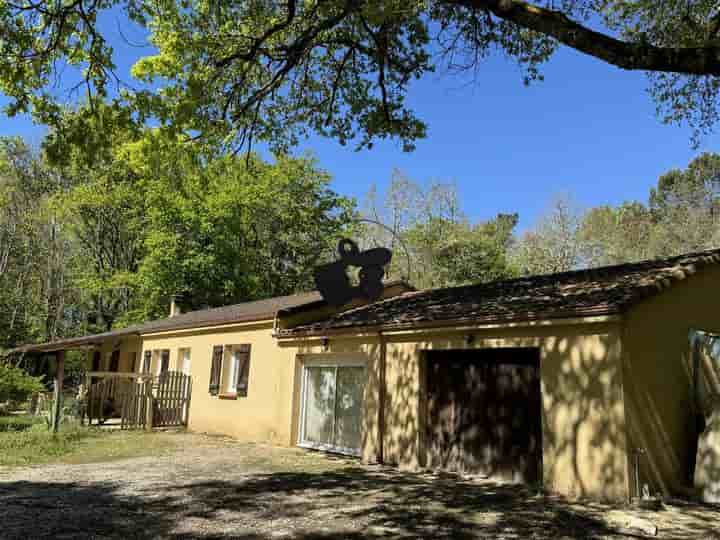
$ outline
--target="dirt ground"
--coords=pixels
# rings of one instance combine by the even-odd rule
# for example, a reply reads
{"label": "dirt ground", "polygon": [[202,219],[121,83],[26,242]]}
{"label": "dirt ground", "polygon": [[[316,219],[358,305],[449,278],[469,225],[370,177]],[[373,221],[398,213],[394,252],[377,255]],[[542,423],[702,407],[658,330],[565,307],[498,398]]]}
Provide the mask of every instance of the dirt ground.
{"label": "dirt ground", "polygon": [[145,457],[104,463],[48,465],[31,468],[0,469],[0,538],[154,538],[259,539],[263,538],[326,539],[428,538],[439,539],[496,538],[500,539],[637,538],[643,534],[617,528],[629,515],[640,516],[658,525],[657,538],[720,539],[720,507],[676,502],[657,512],[628,511],[607,505],[570,503],[559,498],[536,495],[520,487],[443,475],[406,473],[306,451],[236,443],[229,439],[183,434],[157,434],[172,439],[178,451],[167,457]]}

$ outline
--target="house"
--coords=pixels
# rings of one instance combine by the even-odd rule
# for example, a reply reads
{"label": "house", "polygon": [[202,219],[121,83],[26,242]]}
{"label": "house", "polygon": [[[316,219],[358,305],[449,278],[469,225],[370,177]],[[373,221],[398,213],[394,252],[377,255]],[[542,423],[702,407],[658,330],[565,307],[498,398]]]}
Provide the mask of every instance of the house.
{"label": "house", "polygon": [[690,486],[698,429],[697,372],[689,337],[692,330],[720,333],[717,299],[720,292],[720,249],[651,261],[460,287],[416,291],[400,283],[387,286],[382,300],[333,309],[312,293],[184,314],[109,333],[20,348],[27,353],[78,347],[91,347],[98,368],[156,372],[172,369],[190,372],[194,387],[189,414],[189,430],[229,434],[242,439],[357,454],[366,462],[382,462],[409,469],[426,468],[474,472],[508,480],[543,484],[547,490],[571,496],[625,500],[646,483],[652,490],[671,494]]}

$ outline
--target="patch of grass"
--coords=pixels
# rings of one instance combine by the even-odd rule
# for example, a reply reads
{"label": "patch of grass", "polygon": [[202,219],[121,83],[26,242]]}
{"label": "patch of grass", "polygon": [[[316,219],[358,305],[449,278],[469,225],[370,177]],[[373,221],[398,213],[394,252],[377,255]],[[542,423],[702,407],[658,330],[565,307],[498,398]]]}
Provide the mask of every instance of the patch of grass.
{"label": "patch of grass", "polygon": [[7,416],[0,416],[0,433],[7,432],[25,431],[29,429],[34,425],[41,424],[45,425],[45,420],[42,416],[26,415],[11,415]]}
{"label": "patch of grass", "polygon": [[25,431],[0,433],[0,466],[16,466],[55,463],[90,463],[167,453],[177,445],[173,437],[166,434],[125,431],[110,432],[71,424],[64,424],[59,433],[55,434],[49,432],[44,425],[36,425]]}

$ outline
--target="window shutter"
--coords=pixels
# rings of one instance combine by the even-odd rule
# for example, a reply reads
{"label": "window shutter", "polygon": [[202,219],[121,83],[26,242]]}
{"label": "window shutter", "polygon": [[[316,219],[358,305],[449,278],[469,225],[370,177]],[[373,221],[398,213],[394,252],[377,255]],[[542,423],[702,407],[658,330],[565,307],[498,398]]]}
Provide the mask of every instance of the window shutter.
{"label": "window shutter", "polygon": [[217,395],[219,391],[221,370],[223,355],[223,346],[213,346],[213,352],[211,366],[209,389],[209,393],[212,395]]}
{"label": "window shutter", "polygon": [[131,358],[130,371],[132,373],[134,373],[136,369],[137,352],[132,352],[130,353],[129,353]]}
{"label": "window shutter", "polygon": [[243,345],[240,345],[236,348],[238,361],[238,367],[236,377],[236,382],[235,386],[237,395],[241,397],[246,397],[248,390],[250,363],[250,353],[251,347],[248,343]]}
{"label": "window shutter", "polygon": [[148,350],[144,352],[144,356],[143,373],[150,373],[152,357],[152,351]]}
{"label": "window shutter", "polygon": [[114,372],[120,371],[119,370],[119,361],[120,351],[118,350],[114,350],[111,354],[111,360],[110,362],[109,371]]}

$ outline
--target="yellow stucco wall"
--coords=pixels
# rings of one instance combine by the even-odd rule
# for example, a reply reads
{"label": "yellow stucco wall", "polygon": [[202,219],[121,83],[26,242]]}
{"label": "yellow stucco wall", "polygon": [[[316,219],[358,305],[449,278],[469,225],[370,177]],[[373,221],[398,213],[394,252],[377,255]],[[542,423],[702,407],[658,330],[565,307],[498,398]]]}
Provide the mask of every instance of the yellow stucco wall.
{"label": "yellow stucco wall", "polygon": [[[143,336],[142,351],[170,349],[170,370],[180,369],[178,353],[180,349],[190,348],[190,372],[193,384],[189,417],[189,430],[230,435],[244,441],[268,442],[281,445],[294,445],[292,412],[294,405],[295,369],[295,356],[292,351],[279,348],[272,336],[272,322],[263,322],[212,329],[184,331]],[[213,347],[217,345],[235,345],[251,344],[251,354],[248,390],[247,396],[234,399],[224,399],[209,394],[209,382]],[[158,358],[154,354],[152,370],[156,373]],[[139,360],[138,371],[143,366]]]}
{"label": "yellow stucco wall", "polygon": [[[501,347],[537,347],[541,354],[542,417],[544,461],[544,483],[547,489],[572,496],[622,500],[628,496],[628,464],[622,386],[620,323],[592,324],[473,330],[475,338],[472,348]],[[425,415],[423,364],[423,351],[443,349],[468,349],[464,337],[468,332],[427,332],[385,336],[386,360],[385,435],[383,441],[384,460],[404,468],[415,469],[425,465]],[[303,354],[336,355],[363,353],[368,359],[368,381],[365,394],[365,419],[366,440],[363,449],[363,458],[372,462],[379,453],[377,437],[381,342],[378,336],[361,338],[330,338],[326,350],[317,342],[302,345],[297,351]]]}
{"label": "yellow stucco wall", "polygon": [[681,491],[683,486],[690,486],[688,473],[694,454],[694,422],[691,407],[691,369],[689,335],[691,328],[720,333],[720,313],[717,300],[720,289],[720,268],[713,266],[702,270],[658,295],[650,297],[629,311],[625,316],[623,336],[626,416],[628,424],[628,449],[634,462],[634,449],[641,448],[647,453],[640,458],[640,483],[648,483],[652,490],[667,492]]}

